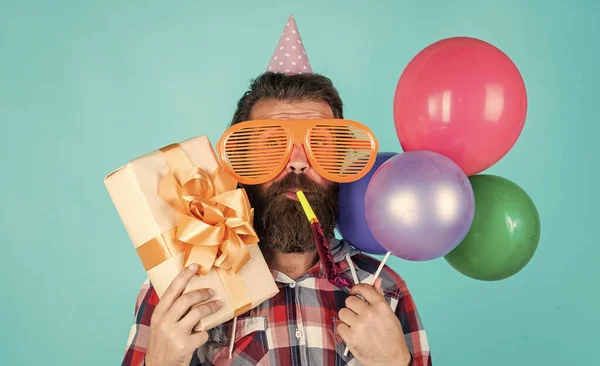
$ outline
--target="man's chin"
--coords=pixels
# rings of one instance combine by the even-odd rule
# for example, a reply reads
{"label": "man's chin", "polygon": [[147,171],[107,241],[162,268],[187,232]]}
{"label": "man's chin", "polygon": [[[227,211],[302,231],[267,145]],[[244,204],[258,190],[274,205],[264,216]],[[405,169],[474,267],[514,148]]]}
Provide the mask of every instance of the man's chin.
{"label": "man's chin", "polygon": [[311,226],[297,200],[285,193],[274,198],[270,203],[271,209],[264,212],[261,219],[259,236],[264,248],[273,251],[277,251],[283,253],[304,253],[312,251],[315,249],[314,239]]}

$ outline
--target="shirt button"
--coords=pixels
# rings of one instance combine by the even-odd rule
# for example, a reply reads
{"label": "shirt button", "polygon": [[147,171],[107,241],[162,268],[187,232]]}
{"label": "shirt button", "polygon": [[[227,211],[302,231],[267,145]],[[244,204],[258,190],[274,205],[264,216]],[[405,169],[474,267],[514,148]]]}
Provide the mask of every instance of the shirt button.
{"label": "shirt button", "polygon": [[296,338],[299,339],[301,338],[302,334],[303,333],[299,330],[298,329],[295,333]]}
{"label": "shirt button", "polygon": [[293,282],[292,283],[291,282],[289,286],[291,287],[289,288],[295,288],[296,284],[297,283]]}

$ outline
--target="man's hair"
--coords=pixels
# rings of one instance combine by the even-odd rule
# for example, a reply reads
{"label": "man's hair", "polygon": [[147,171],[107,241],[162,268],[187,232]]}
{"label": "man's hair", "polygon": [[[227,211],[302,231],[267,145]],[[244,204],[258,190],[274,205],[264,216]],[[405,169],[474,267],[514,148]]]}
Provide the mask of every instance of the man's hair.
{"label": "man's hair", "polygon": [[249,120],[252,109],[257,102],[262,101],[271,100],[291,102],[310,101],[325,102],[331,107],[334,118],[343,118],[343,104],[338,92],[329,78],[322,75],[312,73],[288,75],[270,72],[266,72],[252,81],[249,88],[238,102],[237,107],[230,125],[233,125],[243,121]]}

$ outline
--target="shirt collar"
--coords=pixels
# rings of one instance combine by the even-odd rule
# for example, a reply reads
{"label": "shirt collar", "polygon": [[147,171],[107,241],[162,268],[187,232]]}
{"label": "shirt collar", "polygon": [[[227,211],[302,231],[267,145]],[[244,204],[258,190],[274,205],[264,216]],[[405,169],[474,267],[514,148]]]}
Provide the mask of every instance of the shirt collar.
{"label": "shirt collar", "polygon": [[[335,263],[341,266],[343,264],[348,264],[346,260],[346,253],[351,257],[360,252],[360,251],[351,246],[347,241],[335,238],[330,241],[330,246],[333,258]],[[349,267],[345,268],[348,269]]]}

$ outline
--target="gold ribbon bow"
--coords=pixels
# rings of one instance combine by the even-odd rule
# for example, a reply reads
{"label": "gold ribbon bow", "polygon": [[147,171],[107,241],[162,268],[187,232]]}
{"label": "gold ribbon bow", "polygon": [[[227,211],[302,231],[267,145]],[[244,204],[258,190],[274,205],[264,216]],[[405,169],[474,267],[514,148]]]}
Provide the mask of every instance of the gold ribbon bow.
{"label": "gold ribbon bow", "polygon": [[199,265],[198,274],[207,274],[213,267],[230,270],[235,274],[251,259],[246,245],[255,244],[259,241],[253,227],[253,210],[244,189],[238,189],[236,180],[219,168],[210,174],[199,168],[193,166],[188,156],[178,144],[173,144],[159,150],[166,160],[170,169],[166,176],[159,183],[158,196],[179,212],[178,224],[174,228],[138,248],[138,252],[147,270],[159,264],[178,253],[185,251],[184,260],[185,267],[195,262]]}
{"label": "gold ribbon bow", "polygon": [[159,196],[172,207],[179,211],[179,218],[175,235],[176,239],[186,244],[184,262],[185,267],[195,262],[199,265],[198,274],[207,274],[213,267],[217,267],[230,270],[236,273],[250,260],[250,255],[246,245],[258,243],[258,238],[252,226],[253,210],[250,206],[245,190],[236,188],[237,184],[236,180],[219,168],[210,175],[195,166],[184,182],[180,184],[171,170],[160,183],[158,190]]}

